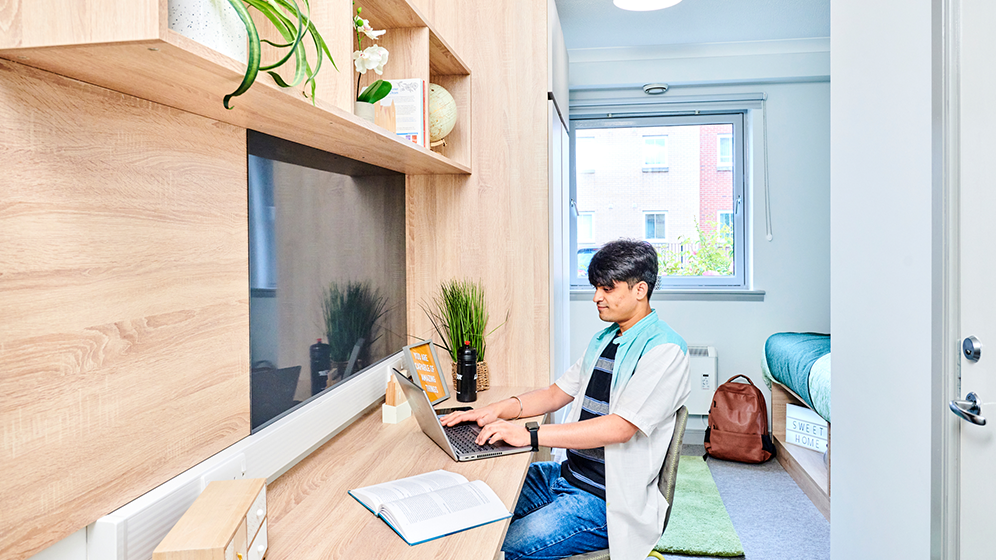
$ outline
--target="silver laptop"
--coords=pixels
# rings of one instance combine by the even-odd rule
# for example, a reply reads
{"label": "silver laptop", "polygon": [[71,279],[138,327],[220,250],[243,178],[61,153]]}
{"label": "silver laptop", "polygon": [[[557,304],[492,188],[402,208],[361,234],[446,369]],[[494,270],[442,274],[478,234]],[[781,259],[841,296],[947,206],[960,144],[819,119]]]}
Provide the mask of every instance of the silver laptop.
{"label": "silver laptop", "polygon": [[396,371],[395,375],[402,387],[416,419],[423,432],[456,461],[469,461],[531,451],[531,446],[513,447],[502,442],[495,444],[478,445],[475,440],[481,429],[473,422],[446,427],[440,423],[440,419],[422,388],[404,375]]}

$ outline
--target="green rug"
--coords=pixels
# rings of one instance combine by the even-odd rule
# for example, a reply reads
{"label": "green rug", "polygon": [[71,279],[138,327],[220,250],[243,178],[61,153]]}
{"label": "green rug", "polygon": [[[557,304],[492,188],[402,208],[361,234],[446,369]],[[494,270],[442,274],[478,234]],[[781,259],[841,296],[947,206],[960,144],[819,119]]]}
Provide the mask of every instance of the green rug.
{"label": "green rug", "polygon": [[744,556],[743,547],[730,519],[708,467],[700,456],[682,456],[679,462],[677,479],[670,518],[665,532],[654,549],[661,553],[721,557]]}

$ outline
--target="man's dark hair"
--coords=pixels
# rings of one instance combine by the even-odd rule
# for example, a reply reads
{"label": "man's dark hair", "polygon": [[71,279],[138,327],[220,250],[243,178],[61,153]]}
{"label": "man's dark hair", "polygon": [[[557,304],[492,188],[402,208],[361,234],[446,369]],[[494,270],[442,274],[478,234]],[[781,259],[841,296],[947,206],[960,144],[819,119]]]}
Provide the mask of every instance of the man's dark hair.
{"label": "man's dark hair", "polygon": [[631,239],[620,239],[605,244],[593,255],[588,268],[588,278],[591,285],[595,287],[613,287],[617,281],[624,281],[631,288],[640,281],[646,282],[648,286],[647,297],[651,296],[657,282],[658,270],[658,255],[654,247],[649,242]]}

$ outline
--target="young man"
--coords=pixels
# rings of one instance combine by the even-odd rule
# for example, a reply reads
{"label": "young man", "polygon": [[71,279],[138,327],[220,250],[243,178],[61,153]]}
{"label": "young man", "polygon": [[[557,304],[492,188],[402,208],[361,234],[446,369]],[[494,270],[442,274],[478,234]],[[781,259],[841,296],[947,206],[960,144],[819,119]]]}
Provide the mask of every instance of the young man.
{"label": "young man", "polygon": [[[561,464],[550,462],[531,464],[502,547],[506,560],[560,558],[608,547],[613,560],[643,560],[659,538],[668,504],[655,486],[674,428],[676,411],[690,395],[689,369],[685,342],[650,308],[650,297],[657,280],[658,263],[656,250],[647,242],[630,240],[610,241],[591,258],[588,273],[600,319],[613,324],[593,337],[583,357],[551,386],[470,411],[451,414],[442,420],[447,425],[473,420],[483,427],[478,443],[504,441],[517,446],[530,445],[535,437],[540,445],[567,449],[567,459]],[[544,425],[533,431],[507,421],[557,410],[573,402],[567,423]]]}

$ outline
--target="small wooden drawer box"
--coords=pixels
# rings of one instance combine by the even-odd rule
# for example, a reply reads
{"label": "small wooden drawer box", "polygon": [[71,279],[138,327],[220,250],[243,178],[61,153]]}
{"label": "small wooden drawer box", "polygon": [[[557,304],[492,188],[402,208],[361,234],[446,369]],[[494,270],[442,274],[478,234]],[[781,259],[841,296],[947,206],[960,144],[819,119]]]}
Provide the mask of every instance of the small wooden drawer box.
{"label": "small wooden drawer box", "polygon": [[153,560],[262,560],[267,550],[265,479],[260,478],[211,482],[153,552]]}

